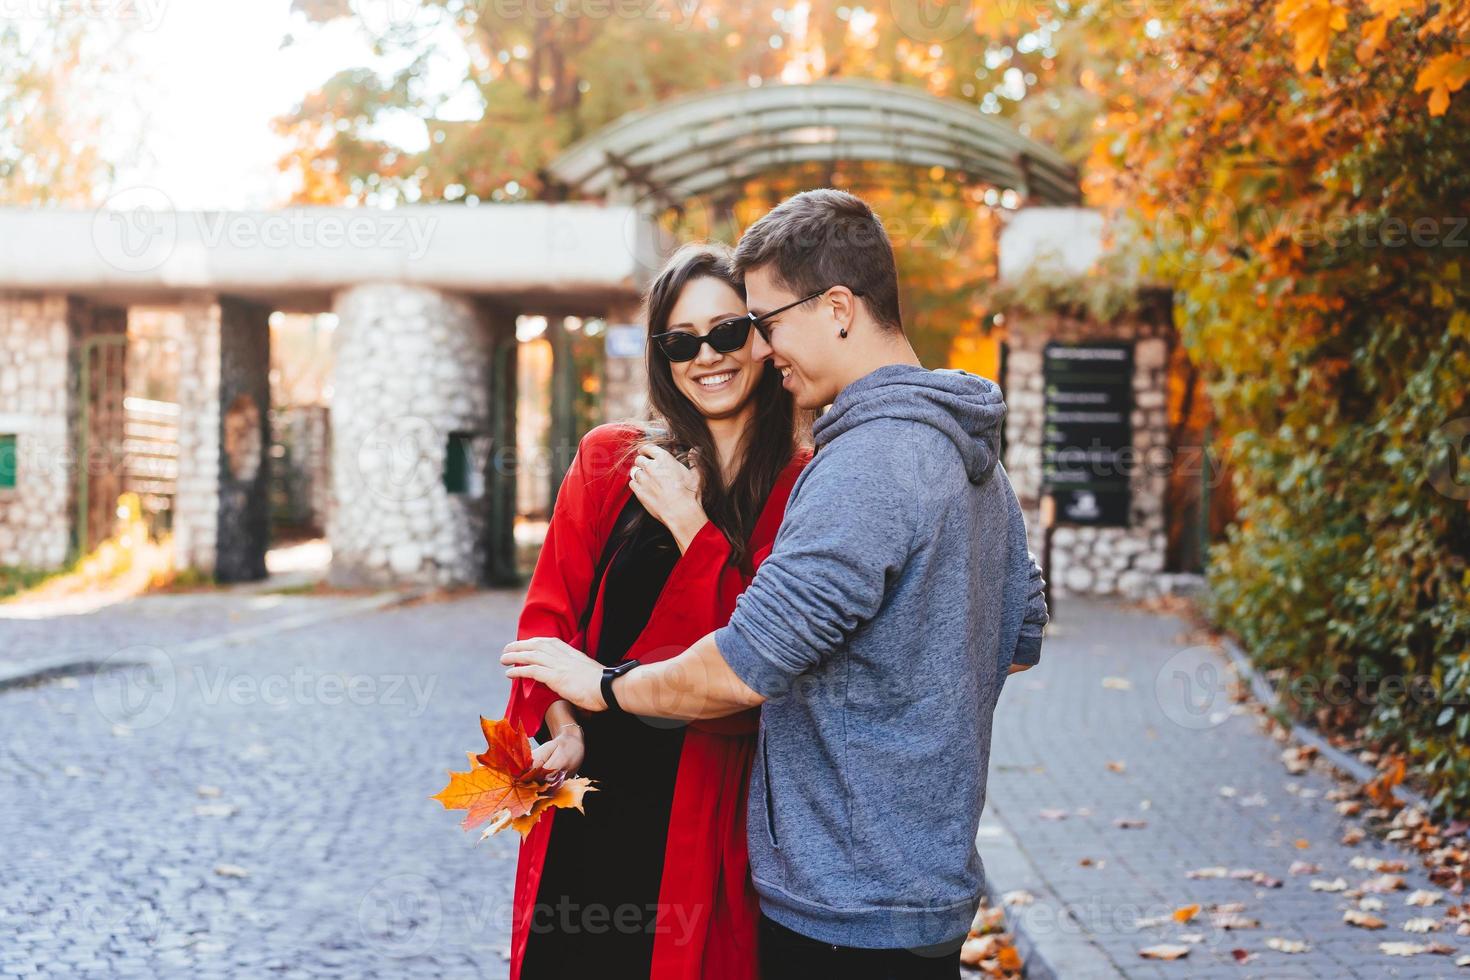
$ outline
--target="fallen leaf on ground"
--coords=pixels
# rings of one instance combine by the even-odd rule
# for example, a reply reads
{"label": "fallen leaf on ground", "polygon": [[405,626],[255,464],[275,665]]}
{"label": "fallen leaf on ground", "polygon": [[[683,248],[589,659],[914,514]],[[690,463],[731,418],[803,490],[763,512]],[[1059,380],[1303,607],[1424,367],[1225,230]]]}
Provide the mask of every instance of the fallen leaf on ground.
{"label": "fallen leaf on ground", "polygon": [[1421,889],[1414,891],[1406,897],[1405,905],[1427,907],[1436,904],[1443,895],[1439,892]]}
{"label": "fallen leaf on ground", "polygon": [[1397,942],[1384,942],[1379,944],[1379,950],[1387,955],[1396,956],[1414,956],[1428,951],[1426,945],[1410,942],[1399,941]]}
{"label": "fallen leaf on ground", "polygon": [[1362,828],[1352,827],[1346,830],[1340,838],[1340,842],[1346,846],[1354,846],[1360,843],[1365,837],[1365,832]]}
{"label": "fallen leaf on ground", "polygon": [[1310,949],[1310,944],[1300,940],[1288,939],[1277,937],[1270,937],[1265,941],[1265,945],[1272,950],[1289,954],[1307,953]]}
{"label": "fallen leaf on ground", "polygon": [[1147,824],[1146,820],[1139,818],[1118,818],[1114,820],[1114,826],[1120,829],[1141,829],[1146,828]]}
{"label": "fallen leaf on ground", "polygon": [[1289,868],[1289,874],[1295,875],[1308,874],[1315,874],[1320,872],[1320,866],[1314,863],[1300,860],[1292,861],[1292,863]]}
{"label": "fallen leaf on ground", "polygon": [[1060,809],[1055,809],[1049,808],[1040,810],[1038,814],[1041,819],[1056,821],[1066,819],[1068,815],[1068,811]]}
{"label": "fallen leaf on ground", "polygon": [[1187,877],[1193,879],[1204,879],[1225,878],[1229,872],[1227,868],[1220,866],[1201,868],[1187,872]]}
{"label": "fallen leaf on ground", "polygon": [[1322,892],[1340,892],[1346,890],[1347,886],[1346,879],[1339,877],[1332,880],[1313,879],[1309,884],[1309,889],[1313,891]]}
{"label": "fallen leaf on ground", "polygon": [[1233,914],[1217,914],[1212,917],[1212,925],[1216,928],[1227,930],[1252,929],[1260,927],[1259,920]]}
{"label": "fallen leaf on ground", "polygon": [[214,873],[219,876],[223,877],[241,879],[249,877],[249,872],[244,868],[240,866],[232,864],[219,864],[214,869]]}
{"label": "fallen leaf on ground", "polygon": [[1366,896],[1358,899],[1358,907],[1366,911],[1381,911],[1384,907],[1384,903],[1382,899],[1371,896]]}
{"label": "fallen leaf on ground", "polygon": [[1357,870],[1365,870],[1377,873],[1399,873],[1408,871],[1408,862],[1397,859],[1387,859],[1357,855],[1350,859],[1350,866]]}
{"label": "fallen leaf on ground", "polygon": [[1142,958],[1171,961],[1188,956],[1190,951],[1190,947],[1178,944],[1160,944],[1143,948],[1138,952]]}
{"label": "fallen leaf on ground", "polygon": [[1370,913],[1355,909],[1349,909],[1344,912],[1343,921],[1348,924],[1367,929],[1379,929],[1384,928],[1386,924],[1382,919]]}
{"label": "fallen leaf on ground", "polygon": [[1028,891],[1024,890],[1013,890],[1002,895],[1002,903],[1006,906],[1027,906],[1033,904],[1035,900],[1034,895]]}
{"label": "fallen leaf on ground", "polygon": [[1102,678],[1102,688],[1112,690],[1131,690],[1132,684],[1130,680],[1120,677],[1110,676]]}
{"label": "fallen leaf on ground", "polygon": [[1174,909],[1171,917],[1178,923],[1187,923],[1196,917],[1202,908],[1199,904],[1191,904]]}
{"label": "fallen leaf on ground", "polygon": [[1110,771],[1116,773],[1122,773],[1126,771],[1126,762],[1119,760],[1111,760],[1106,762],[1106,768]]}
{"label": "fallen leaf on ground", "polygon": [[1392,874],[1383,874],[1364,882],[1360,887],[1366,892],[1385,893],[1406,888],[1406,881],[1402,875]]}
{"label": "fallen leaf on ground", "polygon": [[1246,950],[1241,948],[1235,948],[1231,950],[1231,955],[1237,963],[1245,963],[1250,961],[1254,958],[1253,954]]}
{"label": "fallen leaf on ground", "polygon": [[1428,917],[1416,917],[1406,921],[1403,926],[1403,931],[1421,934],[1440,930],[1443,924],[1436,919]]}

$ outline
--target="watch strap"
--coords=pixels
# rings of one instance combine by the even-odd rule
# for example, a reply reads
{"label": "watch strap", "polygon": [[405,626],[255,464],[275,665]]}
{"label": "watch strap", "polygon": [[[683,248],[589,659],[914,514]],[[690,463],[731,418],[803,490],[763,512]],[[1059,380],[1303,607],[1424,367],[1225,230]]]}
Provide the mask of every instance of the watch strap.
{"label": "watch strap", "polygon": [[613,691],[613,680],[629,672],[640,665],[639,660],[630,660],[611,667],[605,667],[602,674],[601,685],[601,691],[608,711],[621,713],[623,710]]}

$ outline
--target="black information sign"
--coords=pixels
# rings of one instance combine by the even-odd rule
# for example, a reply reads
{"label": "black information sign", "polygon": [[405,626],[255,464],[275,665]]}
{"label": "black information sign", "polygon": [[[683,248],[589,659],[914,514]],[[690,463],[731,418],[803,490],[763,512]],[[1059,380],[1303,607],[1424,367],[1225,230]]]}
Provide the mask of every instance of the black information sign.
{"label": "black information sign", "polygon": [[1055,498],[1057,523],[1111,526],[1128,526],[1130,501],[1128,463],[1132,456],[1133,352],[1132,343],[1104,343],[1066,344],[1052,342],[1044,349],[1045,418],[1043,432],[1043,488]]}

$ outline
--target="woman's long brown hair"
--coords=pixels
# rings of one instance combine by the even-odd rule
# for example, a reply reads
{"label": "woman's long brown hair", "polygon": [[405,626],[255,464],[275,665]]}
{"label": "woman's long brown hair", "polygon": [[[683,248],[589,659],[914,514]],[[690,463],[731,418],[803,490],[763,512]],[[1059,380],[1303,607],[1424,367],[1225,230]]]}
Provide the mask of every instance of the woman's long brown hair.
{"label": "woman's long brown hair", "polygon": [[[810,413],[797,411],[791,395],[782,388],[779,372],[768,362],[760,366],[761,376],[754,392],[755,412],[741,439],[738,468],[728,487],[724,482],[718,455],[705,416],[679,389],[672,377],[672,366],[652,336],[667,331],[670,315],[685,285],[699,278],[713,278],[726,283],[744,300],[744,282],[731,268],[732,250],[719,242],[684,245],[669,259],[644,296],[643,311],[647,332],[645,351],[651,413],[648,442],[659,445],[698,470],[701,478],[701,502],[705,513],[730,543],[731,565],[751,573],[748,540],[774,484],[799,445],[810,422]],[[642,516],[629,527],[629,536],[636,534]]]}

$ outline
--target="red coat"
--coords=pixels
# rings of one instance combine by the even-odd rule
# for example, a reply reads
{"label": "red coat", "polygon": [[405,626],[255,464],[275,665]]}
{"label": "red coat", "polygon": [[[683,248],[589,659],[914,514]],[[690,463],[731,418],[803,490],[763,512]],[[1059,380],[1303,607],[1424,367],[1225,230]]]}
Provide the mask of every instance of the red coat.
{"label": "red coat", "polygon": [[[759,711],[753,710],[728,718],[692,723],[685,734],[674,790],[659,901],[661,910],[654,941],[652,975],[657,980],[748,980],[757,976],[755,945],[758,904],[748,873],[744,810]],[[599,558],[615,520],[629,498],[627,448],[644,437],[636,427],[609,423],[586,434],[563,482],[519,622],[517,638],[554,636],[583,651],[596,651],[602,616],[601,587],[584,638],[577,630]],[[713,523],[706,523],[677,562],[644,629],[626,655],[646,663],[668,659],[727,622],[750,578],[728,565],[729,544]],[[510,978],[519,979],[555,811],[548,811],[522,843],[516,877]],[[769,554],[797,476],[812,455],[801,449],[778,477],[748,543],[753,568]],[[556,694],[540,683],[516,680],[505,714],[529,734],[537,731]],[[686,910],[680,919],[671,910]]]}

